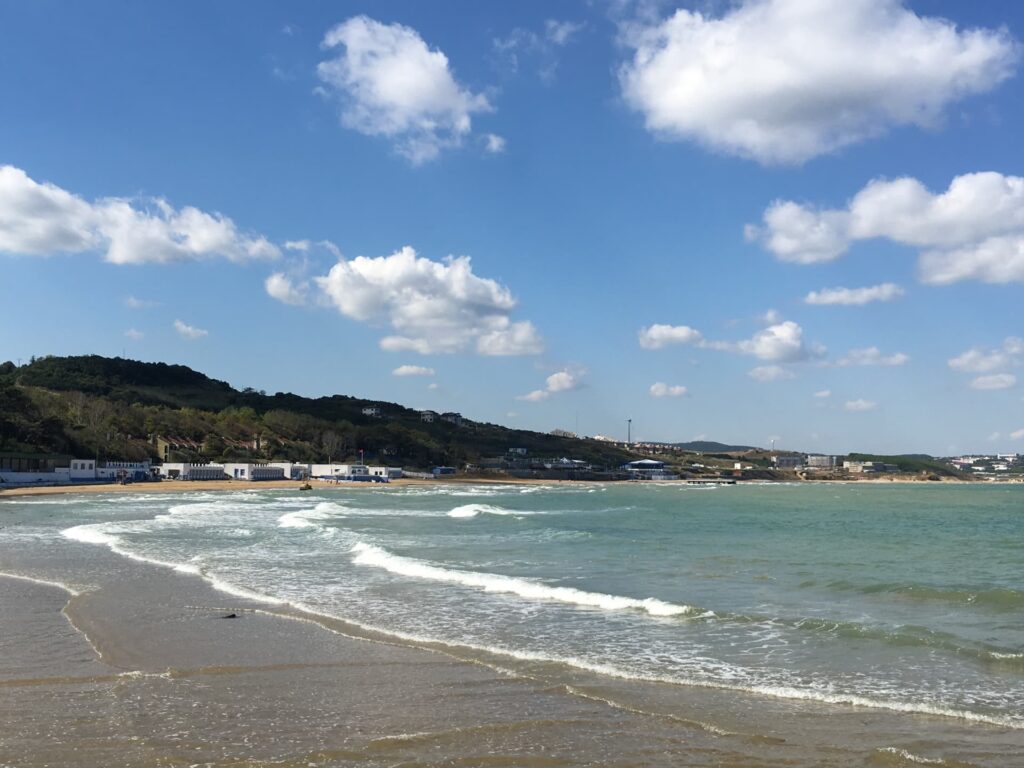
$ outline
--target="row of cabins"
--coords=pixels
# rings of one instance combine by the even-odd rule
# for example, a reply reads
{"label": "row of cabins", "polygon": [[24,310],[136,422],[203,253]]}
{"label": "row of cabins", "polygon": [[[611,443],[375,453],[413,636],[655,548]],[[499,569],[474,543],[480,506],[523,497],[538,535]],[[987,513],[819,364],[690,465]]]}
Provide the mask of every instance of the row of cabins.
{"label": "row of cabins", "polygon": [[17,486],[22,485],[63,485],[77,483],[139,482],[154,479],[154,468],[149,460],[137,461],[101,461],[56,455],[36,454],[13,454],[0,454],[0,484]]}
{"label": "row of cabins", "polygon": [[[450,423],[456,426],[461,426],[463,422],[463,416],[457,412],[447,412],[439,413],[432,410],[419,410],[420,420],[425,423],[434,423],[438,421],[442,421]],[[383,418],[385,415],[384,408],[380,406],[366,406],[361,409],[362,415],[375,418]]]}
{"label": "row of cabins", "polygon": [[404,472],[401,468],[393,467],[333,463],[325,464],[282,462],[230,462],[218,463],[196,462],[168,462],[159,466],[158,470],[162,478],[188,480],[222,480],[226,479],[252,481],[316,479],[342,481],[373,481],[384,482],[402,477]]}

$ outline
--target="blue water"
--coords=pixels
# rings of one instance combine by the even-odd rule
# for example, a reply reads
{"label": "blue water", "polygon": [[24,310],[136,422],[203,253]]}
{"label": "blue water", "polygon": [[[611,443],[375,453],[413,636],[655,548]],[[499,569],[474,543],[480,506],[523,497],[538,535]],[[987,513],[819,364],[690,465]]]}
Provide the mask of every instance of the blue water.
{"label": "blue water", "polygon": [[0,548],[30,541],[83,542],[194,574],[238,595],[264,597],[408,638],[488,650],[523,659],[558,662],[616,677],[746,691],[783,700],[861,705],[1024,729],[1024,486],[759,485],[715,488],[633,484],[553,486],[416,486],[305,492],[263,491],[28,499],[5,504]]}

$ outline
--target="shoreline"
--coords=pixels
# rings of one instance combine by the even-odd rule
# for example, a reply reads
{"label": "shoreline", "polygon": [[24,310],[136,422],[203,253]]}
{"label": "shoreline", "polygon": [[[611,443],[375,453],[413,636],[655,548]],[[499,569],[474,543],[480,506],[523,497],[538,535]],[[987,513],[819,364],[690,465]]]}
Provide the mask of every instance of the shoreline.
{"label": "shoreline", "polygon": [[[449,477],[442,480],[411,478],[392,479],[389,483],[350,482],[338,483],[316,480],[305,481],[289,480],[256,481],[234,480],[166,480],[158,482],[141,482],[124,485],[114,483],[35,486],[0,488],[0,500],[19,497],[70,494],[127,493],[143,494],[206,491],[249,491],[266,489],[299,491],[307,481],[314,490],[349,489],[382,489],[394,486],[400,487],[424,485],[433,485],[438,487],[468,485],[598,485],[605,484],[629,486],[650,484],[661,486],[673,484],[686,485],[687,480],[650,481],[646,482],[546,479],[503,477]],[[914,479],[877,478],[865,479],[823,479],[807,480],[795,478],[775,481],[739,480],[733,486],[756,485],[907,485],[936,487],[951,486],[1011,486],[1024,484],[1024,480],[1002,480],[996,481],[948,479],[933,481]]]}

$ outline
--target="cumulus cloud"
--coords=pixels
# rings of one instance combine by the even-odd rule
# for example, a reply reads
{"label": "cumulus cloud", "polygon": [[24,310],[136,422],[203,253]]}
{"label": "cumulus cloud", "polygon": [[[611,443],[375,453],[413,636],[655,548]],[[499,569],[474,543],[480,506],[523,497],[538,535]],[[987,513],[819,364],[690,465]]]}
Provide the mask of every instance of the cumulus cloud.
{"label": "cumulus cloud", "polygon": [[658,349],[671,344],[699,344],[703,339],[702,334],[694,329],[687,326],[674,326],[663,324],[656,324],[640,330],[638,335],[640,346],[645,349]]}
{"label": "cumulus cloud", "polygon": [[895,125],[936,126],[950,104],[972,94],[987,92],[1013,74],[1019,56],[1018,45],[1006,30],[960,29],[945,19],[918,16],[897,0],[742,0],[717,17],[683,9],[666,18],[624,25],[622,39],[634,54],[620,70],[619,77],[626,102],[643,114],[648,130],[667,139],[692,140],[716,150],[751,158],[766,164],[797,163],[882,134]]}
{"label": "cumulus cloud", "polygon": [[949,367],[954,370],[973,373],[984,373],[994,371],[1017,364],[1024,353],[1024,339],[1013,337],[1008,337],[999,348],[991,349],[980,347],[975,347],[955,357],[948,360]]}
{"label": "cumulus cloud", "polygon": [[144,338],[144,333],[136,329],[132,328],[124,331],[124,336],[134,341],[140,340]]}
{"label": "cumulus cloud", "polygon": [[669,385],[663,382],[657,382],[652,384],[649,390],[651,396],[658,398],[669,397],[679,397],[684,396],[687,392],[687,387],[680,385]]}
{"label": "cumulus cloud", "polygon": [[275,258],[280,255],[279,249],[262,236],[241,234],[232,220],[218,213],[208,213],[189,206],[177,210],[163,199],[103,198],[90,202],[55,185],[34,181],[21,168],[0,165],[0,253],[34,256],[100,251],[108,262],[119,264],[164,263],[222,258],[237,262]]}
{"label": "cumulus cloud", "polygon": [[769,362],[794,362],[824,356],[825,348],[820,345],[804,342],[802,326],[792,321],[781,321],[762,329],[749,339],[738,341],[724,341],[708,340],[698,331],[688,326],[676,326],[657,324],[641,329],[638,335],[640,346],[646,349],[658,349],[671,344],[687,344],[704,348],[748,354]]}
{"label": "cumulus cloud", "polygon": [[754,368],[748,372],[748,376],[760,382],[769,382],[790,379],[794,378],[794,374],[782,367],[777,365],[769,365],[765,366],[759,366]]}
{"label": "cumulus cloud", "polygon": [[858,399],[845,402],[844,407],[845,410],[851,412],[862,412],[877,410],[877,404],[876,402],[864,399]]}
{"label": "cumulus cloud", "polygon": [[174,328],[181,337],[190,340],[196,340],[204,337],[208,335],[208,331],[185,323],[179,319],[176,319],[173,324]]}
{"label": "cumulus cloud", "polygon": [[1017,440],[1024,439],[1024,429],[1020,429],[1010,433],[1011,439]]}
{"label": "cumulus cloud", "polygon": [[855,241],[880,238],[919,249],[918,277],[927,284],[947,284],[969,279],[992,283],[1024,282],[1024,178],[993,172],[979,172],[954,177],[946,191],[934,194],[915,178],[873,179],[844,208],[823,210],[789,201],[776,201],[764,212],[762,227],[747,226],[747,237],[757,240],[780,260],[803,264],[830,261],[844,254]]}
{"label": "cumulus cloud", "polygon": [[1015,375],[1007,373],[1001,373],[976,377],[970,384],[971,388],[979,390],[993,390],[1006,389],[1012,387],[1016,384],[1017,380]]}
{"label": "cumulus cloud", "polygon": [[884,283],[876,286],[857,288],[848,288],[840,287],[823,289],[819,291],[812,291],[805,297],[804,302],[813,305],[831,305],[860,306],[875,302],[886,302],[904,296],[904,290],[894,283]]}
{"label": "cumulus cloud", "polygon": [[517,397],[516,399],[531,402],[537,402],[548,399],[552,394],[579,389],[582,385],[582,379],[586,372],[582,369],[574,369],[566,368],[547,376],[544,389],[538,389]]}
{"label": "cumulus cloud", "polygon": [[[380,347],[387,351],[429,354],[474,351],[480,355],[501,356],[539,354],[543,349],[543,342],[535,326],[530,321],[513,321],[510,316],[517,303],[510,290],[494,280],[476,275],[468,256],[451,256],[438,261],[419,256],[413,248],[407,246],[388,256],[341,259],[326,274],[312,278],[310,289],[318,292],[318,301],[334,308],[342,315],[358,321],[390,327],[394,333],[381,338]],[[268,293],[282,301],[301,296],[303,287],[297,287],[283,275],[273,275],[267,282]]]}
{"label": "cumulus cloud", "polygon": [[412,365],[403,365],[393,369],[392,374],[399,377],[416,376],[431,376],[435,375],[435,369],[428,367]]}
{"label": "cumulus cloud", "polygon": [[876,347],[852,349],[844,357],[839,359],[835,364],[840,367],[859,366],[901,366],[910,360],[909,356],[901,352],[885,355]]}
{"label": "cumulus cloud", "polygon": [[396,150],[416,166],[437,157],[442,149],[458,146],[471,131],[473,114],[493,111],[486,95],[474,93],[457,82],[444,52],[429,47],[416,30],[400,24],[385,24],[365,16],[356,16],[330,29],[322,42],[322,48],[337,51],[336,57],[320,62],[316,70],[328,93],[340,100],[342,125],[370,136],[382,136],[391,140]]}
{"label": "cumulus cloud", "polygon": [[826,389],[815,392],[813,396],[816,398],[823,399],[831,397],[832,393],[831,390]]}
{"label": "cumulus cloud", "polygon": [[283,273],[274,273],[265,280],[265,290],[269,296],[283,303],[294,305],[302,305],[306,303],[306,286],[295,282]]}

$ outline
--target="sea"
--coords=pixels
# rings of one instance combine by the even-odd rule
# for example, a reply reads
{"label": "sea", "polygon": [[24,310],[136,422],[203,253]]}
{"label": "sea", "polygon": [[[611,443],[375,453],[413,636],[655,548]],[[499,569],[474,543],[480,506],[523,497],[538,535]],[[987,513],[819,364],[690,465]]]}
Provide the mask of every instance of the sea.
{"label": "sea", "polygon": [[1024,731],[1024,485],[880,484],[769,484],[704,487],[676,483],[543,484],[465,484],[315,489],[307,492],[274,490],[27,497],[3,503],[0,554],[27,546],[88,545],[204,580],[223,593],[350,623],[382,635],[578,679],[636,686],[626,699],[670,715],[697,694],[733,703],[719,715],[706,700],[700,712],[708,727],[728,729],[759,711],[832,712],[903,717],[910,731],[973,733],[979,739]]}

